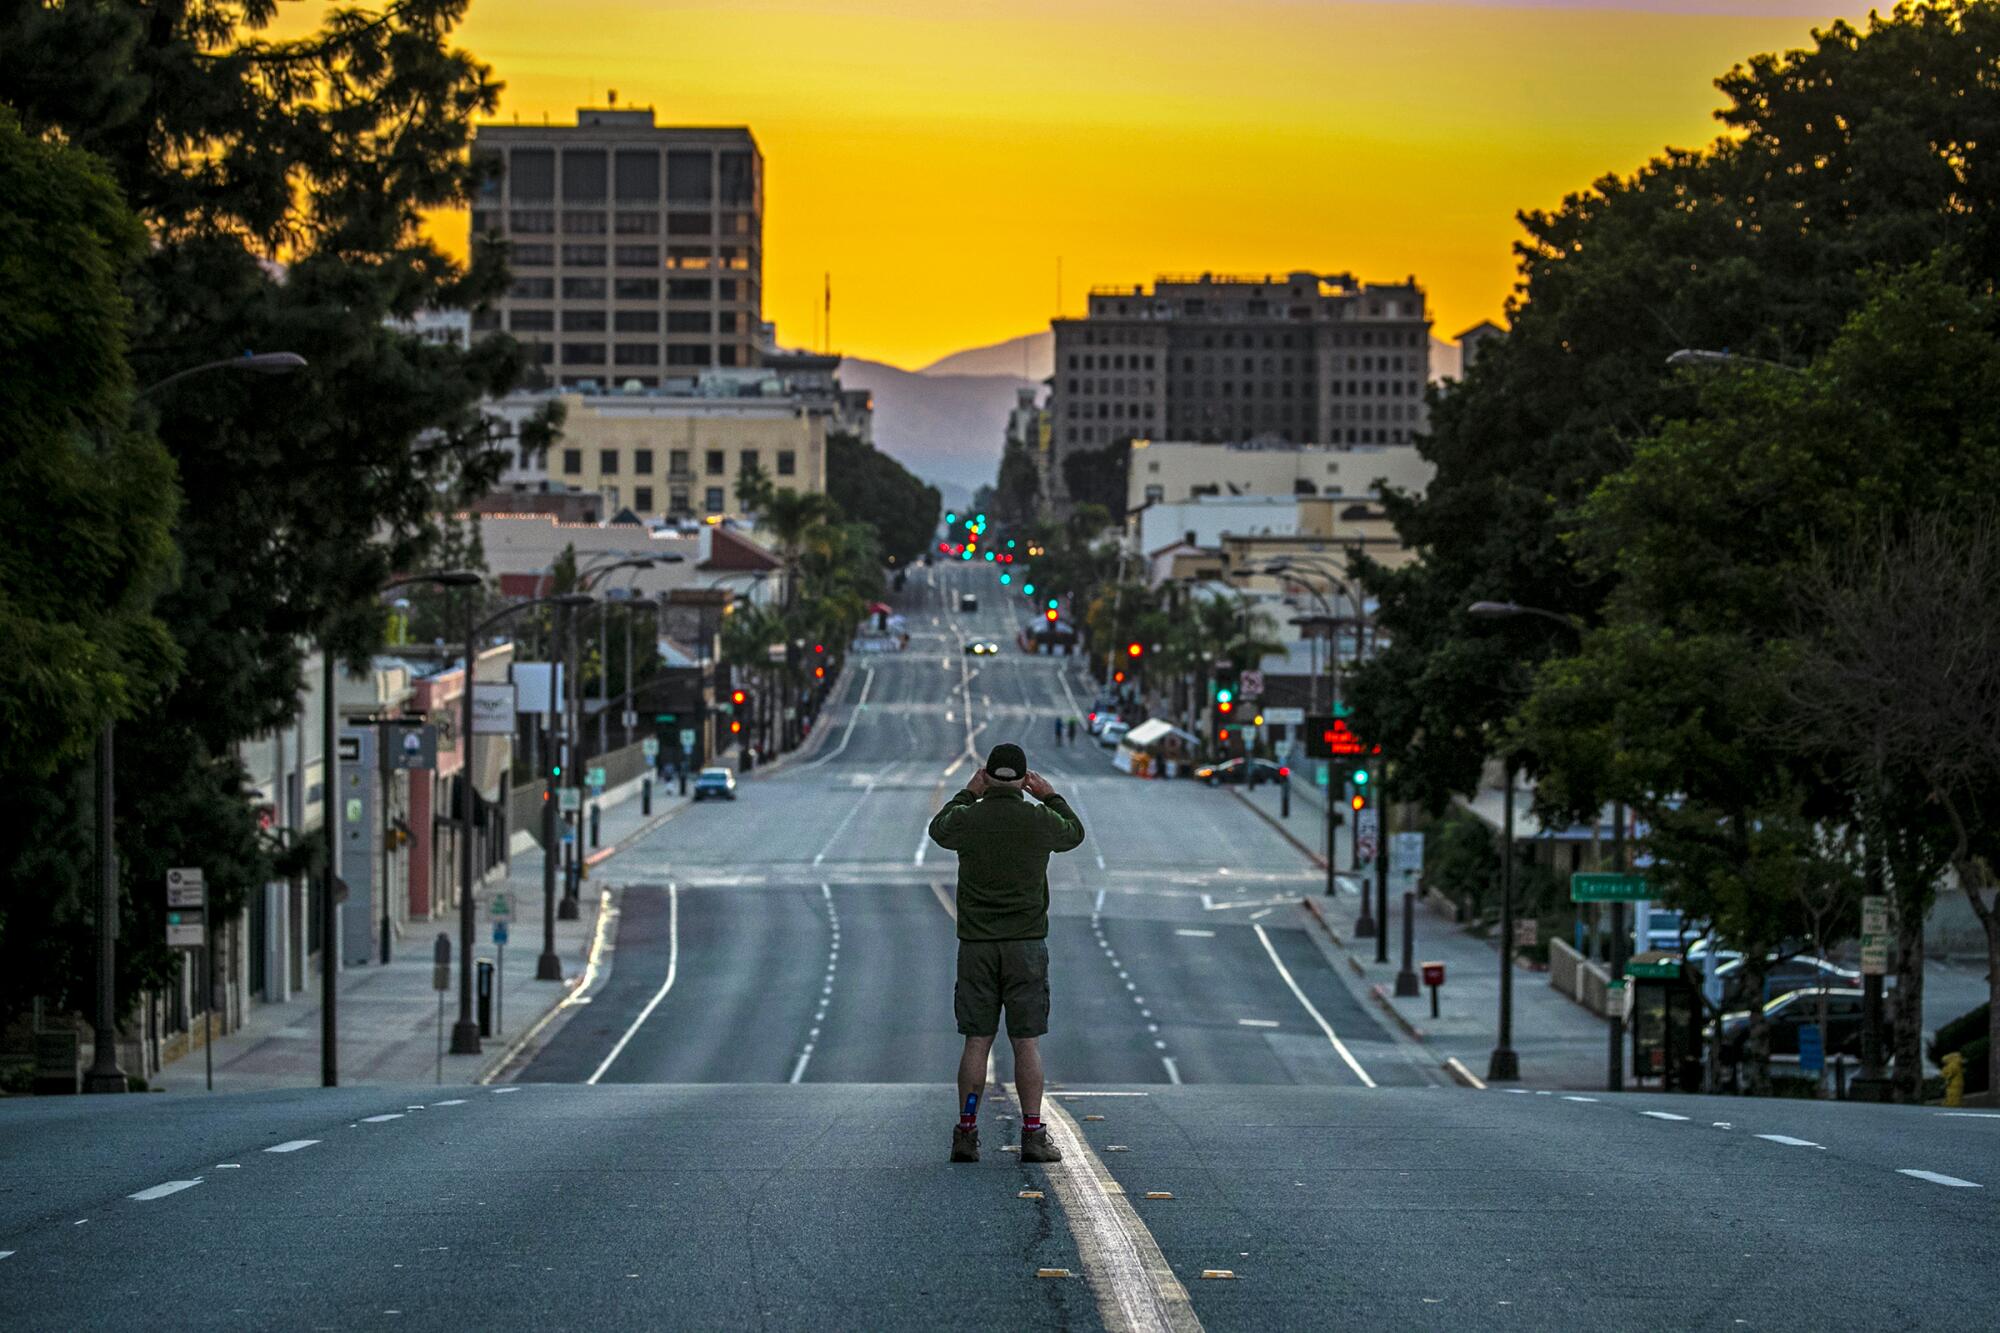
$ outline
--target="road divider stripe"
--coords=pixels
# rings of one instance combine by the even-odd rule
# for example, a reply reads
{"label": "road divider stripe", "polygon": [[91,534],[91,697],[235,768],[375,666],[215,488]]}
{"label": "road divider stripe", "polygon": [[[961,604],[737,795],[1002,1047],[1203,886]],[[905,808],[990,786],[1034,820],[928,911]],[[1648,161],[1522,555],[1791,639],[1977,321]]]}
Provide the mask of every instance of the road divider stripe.
{"label": "road divider stripe", "polygon": [[1904,1168],[1897,1171],[1900,1174],[1931,1183],[1954,1188],[1984,1188],[1980,1184],[1955,1177],[1921,1169]]}
{"label": "road divider stripe", "polygon": [[1688,1116],[1662,1111],[1647,1110],[1639,1113],[1643,1116],[1655,1119],[1674,1122],[1684,1122],[1689,1120]]}
{"label": "road divider stripe", "polygon": [[361,1118],[363,1123],[382,1123],[403,1117],[405,1113],[386,1113]]}
{"label": "road divider stripe", "polygon": [[667,971],[663,984],[622,1035],[601,1063],[586,1080],[586,1084],[593,1085],[598,1083],[640,1028],[672,989],[677,976],[678,954],[678,884],[669,882],[669,954]]}
{"label": "road divider stripe", "polygon": [[1202,1328],[1185,1291],[1152,1235],[1124,1195],[1123,1189],[1088,1144],[1072,1117],[1054,1099],[1045,1099],[1044,1112],[1066,1160],[1047,1166],[1048,1176],[1077,1245],[1084,1278],[1096,1301],[1101,1322],[1112,1333],[1197,1333]]}
{"label": "road divider stripe", "polygon": [[1814,1142],[1780,1134],[1756,1134],[1757,1138],[1785,1146],[1802,1147],[1824,1150],[1824,1146]]}
{"label": "road divider stripe", "polygon": [[1321,1029],[1341,1058],[1364,1084],[1371,1089],[1377,1085],[1340,1039],[1331,1025],[1305,994],[1278,955],[1264,926],[1254,925],[1253,930],[1279,974],[1301,1005]]}
{"label": "road divider stripe", "polygon": [[300,1139],[289,1141],[266,1148],[264,1151],[268,1153],[291,1153],[322,1142],[316,1139]]}
{"label": "road divider stripe", "polygon": [[203,1183],[201,1177],[190,1180],[178,1180],[170,1181],[127,1195],[129,1199],[137,1201],[151,1201],[171,1195],[196,1186]]}

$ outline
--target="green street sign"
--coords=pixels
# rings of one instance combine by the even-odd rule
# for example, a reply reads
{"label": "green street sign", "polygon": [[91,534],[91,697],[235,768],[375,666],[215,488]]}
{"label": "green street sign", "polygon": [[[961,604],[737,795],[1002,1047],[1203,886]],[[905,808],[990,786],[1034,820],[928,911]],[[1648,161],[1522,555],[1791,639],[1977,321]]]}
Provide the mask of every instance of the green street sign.
{"label": "green street sign", "polygon": [[1626,967],[1626,976],[1635,979],[1675,979],[1681,974],[1681,965],[1677,962],[1629,962]]}
{"label": "green street sign", "polygon": [[1575,872],[1570,878],[1571,900],[1576,903],[1593,902],[1641,901],[1653,897],[1644,877],[1638,874],[1606,872]]}

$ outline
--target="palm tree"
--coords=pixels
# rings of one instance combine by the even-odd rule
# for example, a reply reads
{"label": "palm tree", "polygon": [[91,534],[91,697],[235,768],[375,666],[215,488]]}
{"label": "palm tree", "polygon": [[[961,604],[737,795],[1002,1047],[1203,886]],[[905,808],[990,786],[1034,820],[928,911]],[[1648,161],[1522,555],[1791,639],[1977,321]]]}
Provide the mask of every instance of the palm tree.
{"label": "palm tree", "polygon": [[776,540],[780,559],[784,569],[783,605],[789,608],[796,603],[798,565],[802,554],[814,538],[817,530],[834,522],[839,516],[839,509],[830,498],[822,493],[797,491],[791,488],[783,488],[771,495],[760,521]]}

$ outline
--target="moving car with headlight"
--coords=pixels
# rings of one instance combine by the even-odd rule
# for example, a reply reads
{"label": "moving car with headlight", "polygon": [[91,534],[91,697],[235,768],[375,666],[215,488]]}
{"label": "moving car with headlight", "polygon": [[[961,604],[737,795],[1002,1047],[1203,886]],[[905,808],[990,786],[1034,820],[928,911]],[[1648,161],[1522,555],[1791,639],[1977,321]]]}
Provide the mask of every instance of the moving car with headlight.
{"label": "moving car with headlight", "polygon": [[965,643],[963,651],[965,655],[974,655],[978,656],[998,654],[1001,650],[999,643],[988,640],[973,640]]}
{"label": "moving car with headlight", "polygon": [[696,802],[709,798],[735,800],[736,796],[736,779],[732,770],[726,767],[710,767],[700,770],[692,787],[691,798]]}

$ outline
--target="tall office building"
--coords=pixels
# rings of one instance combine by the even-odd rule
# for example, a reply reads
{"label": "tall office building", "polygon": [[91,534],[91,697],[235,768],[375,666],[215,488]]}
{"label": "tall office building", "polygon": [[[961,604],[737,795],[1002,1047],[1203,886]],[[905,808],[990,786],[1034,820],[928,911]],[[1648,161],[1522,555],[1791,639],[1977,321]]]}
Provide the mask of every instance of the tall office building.
{"label": "tall office building", "polygon": [[1090,293],[1086,318],[1052,320],[1056,358],[1051,408],[1054,446],[1048,486],[1053,502],[1065,500],[1062,460],[1075,452],[1129,439],[1346,445],[1405,444],[1425,428],[1430,332],[1424,292],[1412,277],[1402,284],[1364,284],[1346,274],[1291,273],[1287,275],[1160,277],[1150,292],[1143,286],[1096,288]]}
{"label": "tall office building", "polygon": [[474,234],[496,234],[511,242],[512,287],[497,307],[476,317],[483,329],[504,328],[534,345],[553,383],[566,387],[627,384],[656,387],[666,380],[695,378],[710,368],[757,365],[761,306],[762,155],[747,127],[657,127],[651,109],[580,109],[574,126],[494,124],[477,127],[473,152],[499,157],[502,170],[483,186],[470,217]]}

